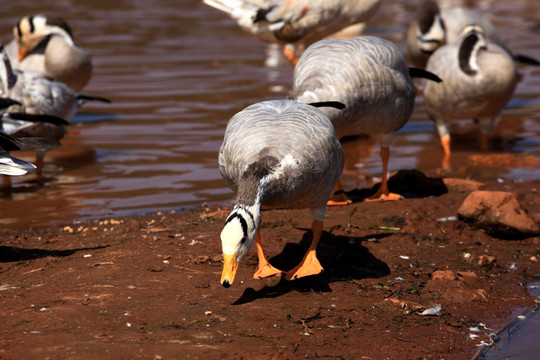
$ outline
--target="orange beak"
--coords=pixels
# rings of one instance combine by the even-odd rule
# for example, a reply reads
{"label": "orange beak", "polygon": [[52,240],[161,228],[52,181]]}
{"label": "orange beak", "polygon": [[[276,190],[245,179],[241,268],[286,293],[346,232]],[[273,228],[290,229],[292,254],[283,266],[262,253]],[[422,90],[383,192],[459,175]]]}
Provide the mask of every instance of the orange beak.
{"label": "orange beak", "polygon": [[18,48],[18,58],[19,62],[23,60],[27,54],[27,51],[24,49],[19,45]]}
{"label": "orange beak", "polygon": [[231,286],[234,280],[237,269],[239,264],[236,259],[236,254],[229,255],[223,254],[223,259],[224,263],[223,270],[221,278],[221,284],[226,288]]}

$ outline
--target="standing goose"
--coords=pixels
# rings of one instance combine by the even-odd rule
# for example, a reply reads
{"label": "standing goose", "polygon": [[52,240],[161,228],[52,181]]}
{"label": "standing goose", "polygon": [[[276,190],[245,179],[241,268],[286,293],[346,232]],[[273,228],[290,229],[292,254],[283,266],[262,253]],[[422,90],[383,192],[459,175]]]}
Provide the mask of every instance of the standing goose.
{"label": "standing goose", "polygon": [[[345,104],[345,110],[341,111],[330,108],[322,108],[323,112],[329,117],[333,124],[338,138],[350,135],[366,134],[376,139],[382,147],[380,151],[383,167],[382,179],[380,189],[368,200],[398,200],[400,195],[390,193],[387,184],[387,176],[390,144],[394,134],[407,122],[413,110],[415,95],[415,89],[410,74],[410,70],[397,46],[386,40],[372,36],[363,36],[348,40],[328,39],[322,40],[310,46],[300,58],[294,72],[292,98],[305,103],[335,100]],[[413,75],[427,76],[420,71],[413,71]]]}
{"label": "standing goose", "polygon": [[309,45],[317,41],[355,24],[367,21],[375,14],[380,5],[380,0],[202,0],[207,4],[230,15],[244,31],[251,33],[264,41],[285,45],[284,54],[292,64],[296,64],[299,56]]}
{"label": "standing goose", "polygon": [[413,64],[418,67],[425,68],[429,57],[437,49],[446,44],[458,44],[464,29],[469,25],[474,24],[480,28],[490,43],[496,44],[503,49],[517,61],[534,65],[540,65],[538,61],[522,55],[512,55],[512,53],[499,34],[493,23],[479,13],[472,9],[461,7],[455,7],[446,9],[441,11],[437,3],[433,0],[424,0],[419,5],[415,20],[411,24],[408,29],[407,36],[407,44],[408,54]]}
{"label": "standing goose", "polygon": [[261,208],[274,208],[295,209],[308,208],[312,210],[314,219],[312,225],[313,239],[310,247],[301,263],[285,275],[288,280],[319,273],[323,270],[316,256],[316,248],[322,233],[326,203],[342,171],[344,158],[343,151],[329,119],[317,108],[291,100],[274,100],[257,103],[248,107],[235,115],[229,120],[219,154],[219,169],[226,182],[236,195],[235,206],[225,222],[221,235],[224,265],[221,281],[223,286],[228,287],[232,284],[239,261],[247,254],[255,240],[259,264],[254,279],[276,275],[282,273],[270,265],[263,252],[260,237]]}
{"label": "standing goose", "polygon": [[[16,112],[34,114],[50,115],[70,122],[80,106],[88,100],[96,100],[106,102],[111,102],[103,98],[79,94],[67,85],[42,74],[32,71],[13,70],[9,59],[4,49],[0,44],[0,96],[8,97],[19,102],[21,105],[13,105],[9,108],[9,112]],[[48,122],[40,122],[20,121],[17,126],[18,130],[9,134],[19,137],[40,137],[59,140],[67,133],[67,128],[62,124],[52,124]],[[40,177],[45,150],[38,150],[36,161],[38,178]]]}
{"label": "standing goose", "polygon": [[426,69],[439,75],[443,80],[441,84],[429,83],[424,83],[424,95],[426,111],[435,124],[439,134],[444,151],[443,168],[450,168],[450,123],[452,119],[474,119],[478,121],[482,136],[482,149],[487,151],[488,136],[493,126],[496,117],[505,106],[513,94],[519,78],[515,63],[510,55],[497,44],[489,42],[480,27],[472,25],[466,27],[459,44],[448,44],[440,48],[429,58]]}
{"label": "standing goose", "polygon": [[6,47],[10,59],[14,68],[25,71],[30,70],[42,73],[66,84],[79,93],[89,81],[92,75],[92,63],[89,53],[75,42],[70,26],[61,18],[39,14],[24,17],[17,23],[13,30],[14,39]]}

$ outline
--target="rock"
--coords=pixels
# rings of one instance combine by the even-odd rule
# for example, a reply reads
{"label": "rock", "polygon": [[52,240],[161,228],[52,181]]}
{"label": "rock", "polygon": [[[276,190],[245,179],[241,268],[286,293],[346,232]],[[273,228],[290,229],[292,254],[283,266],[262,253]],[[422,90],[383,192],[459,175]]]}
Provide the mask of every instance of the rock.
{"label": "rock", "polygon": [[482,266],[490,265],[496,262],[496,258],[494,256],[484,255],[480,255],[478,260],[478,264]]}
{"label": "rock", "polygon": [[484,229],[490,233],[510,236],[514,235],[529,236],[538,234],[539,230],[535,223],[521,207],[513,193],[496,191],[473,191],[465,200],[458,210],[458,217],[463,220]]}
{"label": "rock", "polygon": [[485,189],[485,184],[477,181],[463,179],[457,178],[444,178],[443,181],[447,188],[448,192],[459,193],[469,193],[474,191],[481,190]]}
{"label": "rock", "polygon": [[451,270],[436,270],[431,275],[431,279],[427,281],[423,289],[426,294],[430,294],[446,299],[444,300],[460,303],[466,303],[472,301],[488,301],[487,293],[484,289],[478,288],[478,279],[475,273],[466,271],[455,272]]}
{"label": "rock", "polygon": [[456,274],[451,270],[436,270],[430,275],[432,275],[432,279],[437,280],[435,279],[453,280],[457,280]]}

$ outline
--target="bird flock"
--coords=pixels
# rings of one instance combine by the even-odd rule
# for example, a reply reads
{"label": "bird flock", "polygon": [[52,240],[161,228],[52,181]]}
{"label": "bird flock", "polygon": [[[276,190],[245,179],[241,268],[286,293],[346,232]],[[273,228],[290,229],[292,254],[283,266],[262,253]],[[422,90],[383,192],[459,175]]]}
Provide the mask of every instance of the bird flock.
{"label": "bird flock", "polygon": [[[421,0],[415,18],[406,31],[407,57],[390,41],[374,36],[359,35],[346,39],[336,38],[336,34],[370,20],[380,6],[392,6],[375,0],[202,0],[207,4],[227,14],[244,30],[265,41],[281,45],[286,58],[295,66],[289,99],[267,100],[247,107],[229,120],[219,154],[219,170],[236,197],[233,209],[226,220],[221,235],[224,264],[221,280],[223,287],[231,287],[239,263],[255,243],[259,264],[253,278],[258,279],[283,274],[287,281],[318,274],[324,269],[317,258],[316,249],[322,233],[325,210],[328,205],[345,205],[351,203],[341,187],[339,179],[343,168],[343,151],[339,141],[347,136],[365,134],[379,142],[382,165],[381,183],[376,194],[366,200],[384,201],[401,199],[401,194],[390,193],[387,182],[388,162],[393,135],[406,124],[412,114],[417,92],[423,95],[427,114],[432,119],[439,134],[444,154],[441,164],[443,169],[450,169],[450,125],[453,119],[475,119],[482,134],[482,149],[486,151],[488,138],[496,118],[512,96],[520,77],[517,70],[517,62],[539,65],[538,61],[523,55],[513,54],[490,21],[474,10],[460,7],[441,10],[435,0]],[[301,262],[291,270],[283,271],[272,267],[263,251],[261,236],[261,210],[277,208],[286,209],[308,208],[313,212],[312,242]]]}
{"label": "bird flock", "polygon": [[[202,0],[208,5],[230,16],[244,30],[264,41],[281,45],[286,58],[295,66],[288,99],[263,101],[249,106],[236,114],[228,121],[218,159],[220,173],[235,195],[235,203],[220,234],[224,261],[221,283],[225,288],[231,286],[240,262],[255,244],[259,263],[253,278],[259,279],[283,274],[287,281],[318,274],[324,270],[317,257],[317,246],[323,231],[325,210],[330,205],[346,205],[352,203],[341,187],[340,178],[344,164],[344,152],[339,140],[352,135],[367,135],[379,142],[382,167],[381,185],[369,201],[401,200],[402,195],[389,192],[387,175],[392,139],[411,117],[417,94],[423,95],[427,114],[433,121],[443,148],[442,169],[450,169],[451,143],[450,125],[453,119],[475,119],[479,125],[483,150],[487,149],[489,135],[497,117],[512,96],[519,80],[518,63],[540,65],[535,59],[511,51],[490,21],[472,9],[458,7],[441,10],[435,0],[421,0],[414,20],[406,30],[407,50],[405,56],[393,42],[379,37],[362,35],[358,32],[382,6],[391,6],[391,1],[371,0]],[[32,170],[41,178],[45,152],[59,146],[71,120],[82,104],[89,100],[110,102],[104,97],[80,94],[92,76],[92,61],[89,53],[76,42],[72,30],[64,19],[52,15],[36,14],[23,17],[13,27],[13,39],[0,48],[0,174],[4,175],[4,186],[10,186],[10,176],[23,175]],[[313,215],[311,244],[300,263],[291,270],[283,271],[272,266],[264,254],[261,227],[263,209],[310,209]],[[35,165],[14,157],[10,153],[19,150],[36,150]]]}
{"label": "bird flock", "polygon": [[[0,168],[0,174],[4,175],[3,186],[8,187],[11,183],[9,176],[24,175],[30,170],[35,170],[38,180],[42,177],[43,160],[46,152],[50,149],[61,146],[59,142],[67,132],[67,127],[79,108],[88,100],[110,102],[108,99],[79,93],[90,80],[92,73],[92,62],[89,53],[75,42],[72,31],[69,26],[63,19],[48,15],[38,14],[22,17],[13,28],[13,38],[5,47],[0,44],[0,107],[1,111],[0,130],[6,138],[2,138],[0,153],[4,166]],[[37,155],[35,165],[13,157],[8,153],[15,150],[35,150]]]}

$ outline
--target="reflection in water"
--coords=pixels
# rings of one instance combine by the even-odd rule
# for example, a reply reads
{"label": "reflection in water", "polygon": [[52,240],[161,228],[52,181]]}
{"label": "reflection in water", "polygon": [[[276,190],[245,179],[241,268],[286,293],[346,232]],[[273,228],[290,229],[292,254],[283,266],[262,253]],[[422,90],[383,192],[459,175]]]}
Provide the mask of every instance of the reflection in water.
{"label": "reflection in water", "polygon": [[[3,195],[0,226],[18,228],[104,216],[113,216],[162,210],[177,210],[210,201],[229,201],[233,197],[217,170],[217,154],[227,120],[238,111],[257,101],[287,97],[293,69],[283,57],[280,48],[266,44],[244,32],[228,17],[196,0],[187,1],[159,0],[154,1],[122,0],[113,2],[101,0],[78,2],[65,0],[53,2],[28,1],[3,3],[3,16],[0,20],[0,32],[3,43],[11,39],[11,28],[19,18],[30,13],[44,12],[64,16],[72,27],[77,40],[92,53],[95,67],[94,77],[83,92],[108,97],[113,104],[88,103],[76,117],[62,148],[51,152],[46,159],[45,175],[50,179],[42,184],[32,183],[32,176],[14,179],[13,193]],[[540,152],[540,68],[522,67],[523,78],[496,129],[492,151],[517,152],[538,156]],[[509,2],[501,0],[467,1],[490,16],[514,51],[540,58],[540,3],[524,0]],[[439,166],[442,154],[436,134],[423,109],[422,98],[418,97],[415,112],[411,120],[396,136],[389,165],[390,170],[413,168],[424,170]],[[414,13],[418,1],[384,1],[379,12],[367,26],[364,32],[392,40],[404,51],[404,32]],[[363,159],[347,159],[344,183],[350,187],[365,186],[365,179],[381,176],[378,147],[369,141],[344,143],[345,148],[365,146]],[[458,164],[479,149],[474,126],[470,121],[456,124],[458,140],[452,161]],[[513,170],[500,176],[520,177],[522,172]]]}

